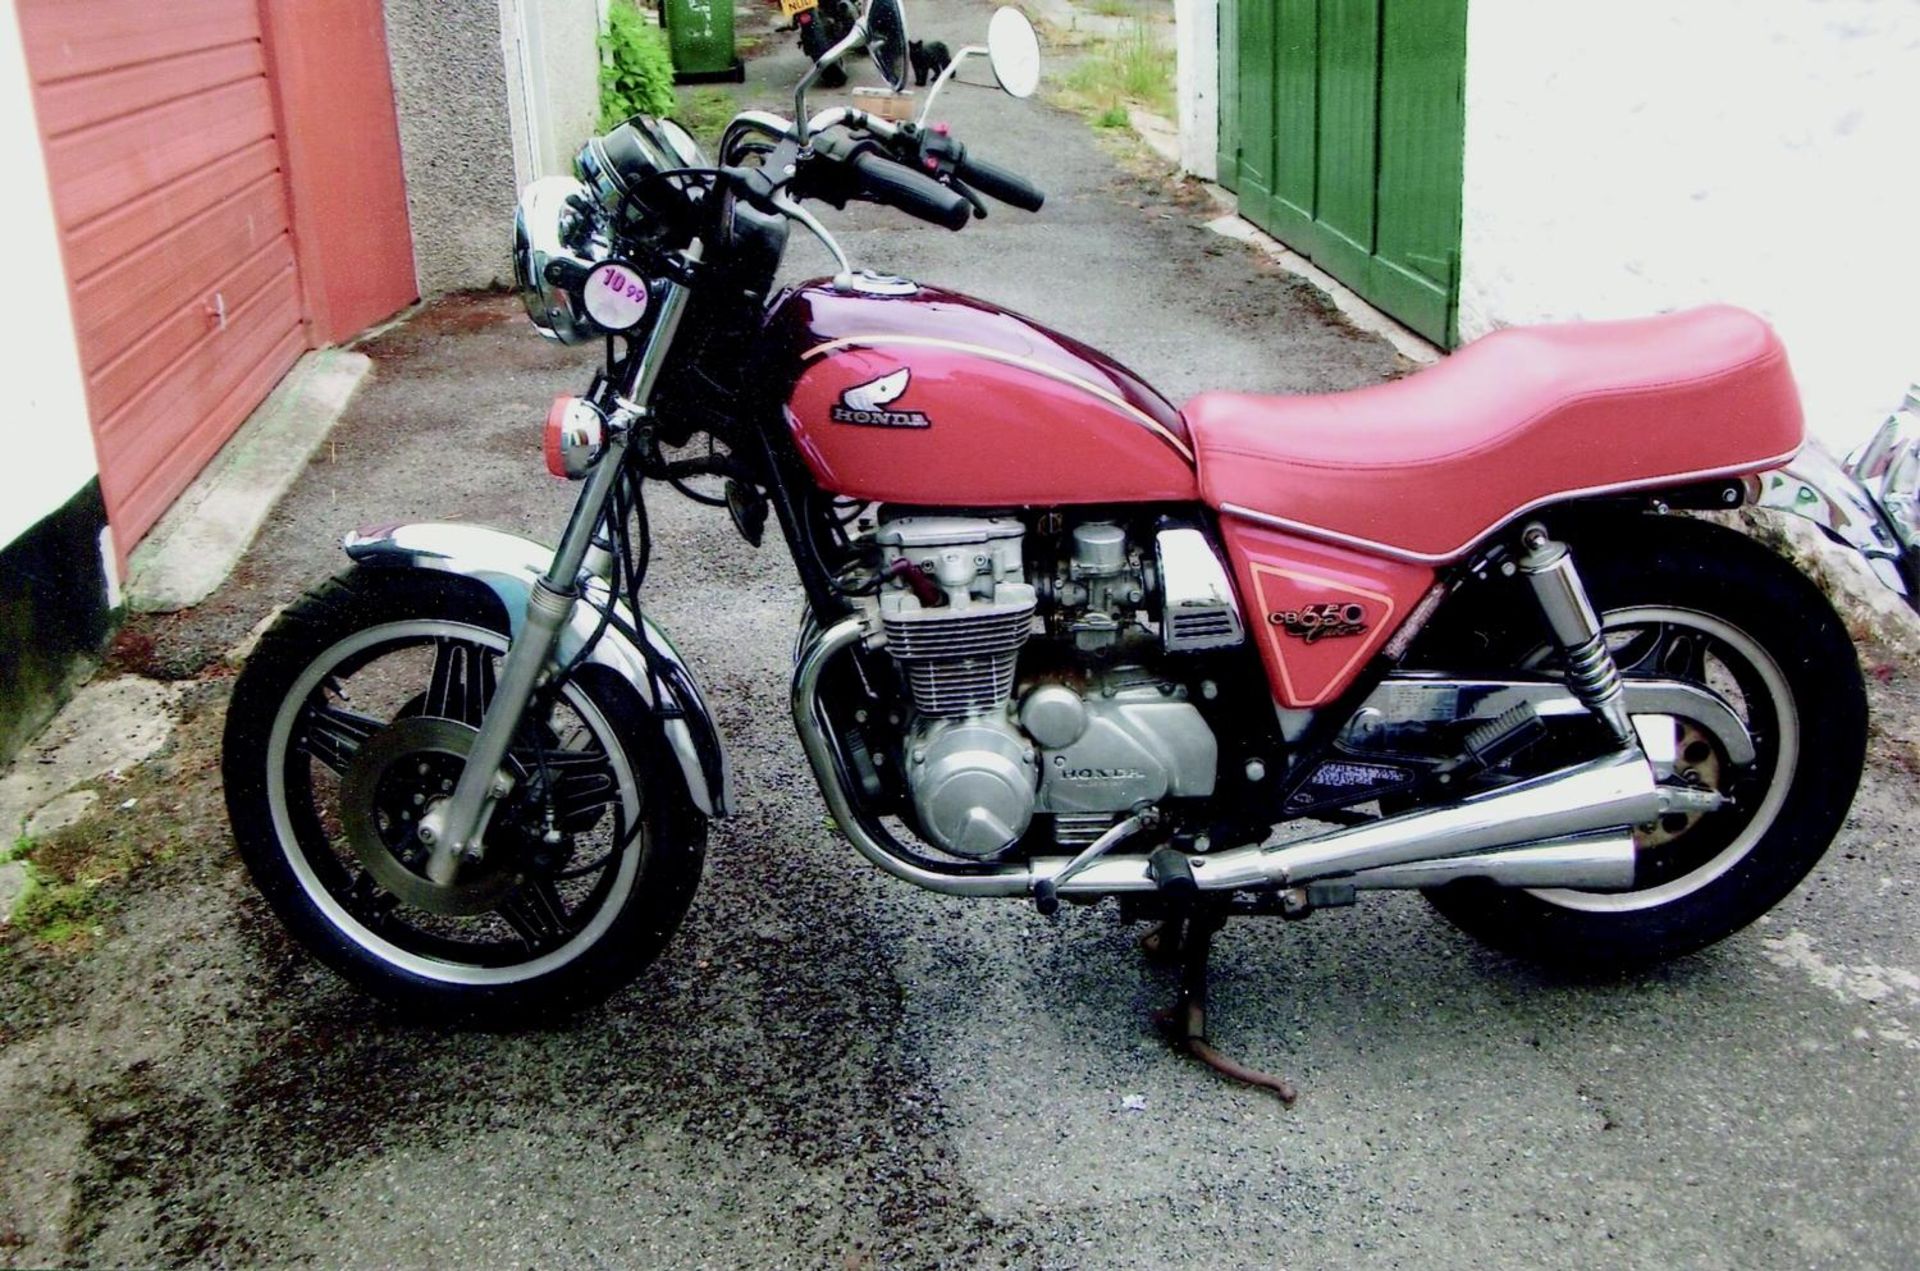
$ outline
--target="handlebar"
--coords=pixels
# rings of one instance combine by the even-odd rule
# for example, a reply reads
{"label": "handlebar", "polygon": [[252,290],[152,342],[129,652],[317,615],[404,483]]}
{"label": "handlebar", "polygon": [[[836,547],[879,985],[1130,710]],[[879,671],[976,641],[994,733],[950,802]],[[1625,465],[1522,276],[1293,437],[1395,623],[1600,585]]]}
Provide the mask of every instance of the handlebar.
{"label": "handlebar", "polygon": [[958,179],[976,190],[1017,209],[1037,213],[1044,205],[1045,195],[1043,191],[1016,173],[963,152],[954,170]]}
{"label": "handlebar", "polygon": [[972,206],[963,196],[946,186],[873,150],[863,150],[854,156],[850,164],[863,192],[877,201],[953,231],[963,228],[972,216]]}

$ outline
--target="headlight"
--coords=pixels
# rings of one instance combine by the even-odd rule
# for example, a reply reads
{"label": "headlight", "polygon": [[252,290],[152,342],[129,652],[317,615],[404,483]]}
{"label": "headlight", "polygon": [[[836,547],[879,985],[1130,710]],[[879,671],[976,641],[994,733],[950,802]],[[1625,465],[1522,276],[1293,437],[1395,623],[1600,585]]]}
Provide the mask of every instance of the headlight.
{"label": "headlight", "polygon": [[575,289],[593,265],[611,254],[610,246],[591,222],[592,195],[584,184],[571,178],[554,176],[535,180],[522,191],[515,213],[514,261],[517,286],[532,322],[543,334],[567,344],[581,343],[600,335]]}

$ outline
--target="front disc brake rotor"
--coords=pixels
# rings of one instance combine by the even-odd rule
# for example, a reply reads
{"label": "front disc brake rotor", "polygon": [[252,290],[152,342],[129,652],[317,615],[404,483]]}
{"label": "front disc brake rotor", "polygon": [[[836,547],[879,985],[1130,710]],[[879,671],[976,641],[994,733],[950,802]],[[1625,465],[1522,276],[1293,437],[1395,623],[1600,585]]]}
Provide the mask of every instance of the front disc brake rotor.
{"label": "front disc brake rotor", "polygon": [[367,740],[343,774],[340,785],[340,818],[352,851],[378,883],[401,901],[427,912],[449,916],[469,916],[493,910],[516,881],[504,852],[496,849],[480,862],[464,861],[453,883],[435,884],[424,874],[431,850],[417,838],[418,822],[435,804],[452,794],[478,730],[441,717],[416,716],[397,720]]}

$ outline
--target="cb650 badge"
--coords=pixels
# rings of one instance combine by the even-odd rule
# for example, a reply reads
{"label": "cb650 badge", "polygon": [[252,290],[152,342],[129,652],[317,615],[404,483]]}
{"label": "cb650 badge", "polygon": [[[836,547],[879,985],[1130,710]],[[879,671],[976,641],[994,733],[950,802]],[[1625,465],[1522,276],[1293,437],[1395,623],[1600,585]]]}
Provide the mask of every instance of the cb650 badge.
{"label": "cb650 badge", "polygon": [[1298,609],[1278,610],[1268,614],[1268,622],[1282,629],[1285,634],[1312,643],[1322,639],[1357,636],[1367,630],[1365,605],[1350,601],[1330,601],[1305,605]]}

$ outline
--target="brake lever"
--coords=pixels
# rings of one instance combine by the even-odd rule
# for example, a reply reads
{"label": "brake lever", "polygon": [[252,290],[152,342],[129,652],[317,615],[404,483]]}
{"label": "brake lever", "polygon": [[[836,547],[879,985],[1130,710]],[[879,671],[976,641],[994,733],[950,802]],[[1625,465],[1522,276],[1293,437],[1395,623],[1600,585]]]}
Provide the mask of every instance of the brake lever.
{"label": "brake lever", "polygon": [[980,196],[958,178],[950,176],[936,176],[936,178],[967,200],[972,207],[974,220],[985,220],[988,216],[988,208]]}

